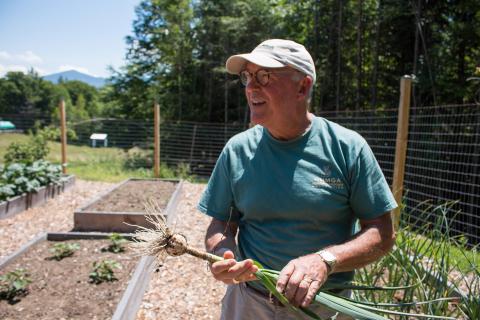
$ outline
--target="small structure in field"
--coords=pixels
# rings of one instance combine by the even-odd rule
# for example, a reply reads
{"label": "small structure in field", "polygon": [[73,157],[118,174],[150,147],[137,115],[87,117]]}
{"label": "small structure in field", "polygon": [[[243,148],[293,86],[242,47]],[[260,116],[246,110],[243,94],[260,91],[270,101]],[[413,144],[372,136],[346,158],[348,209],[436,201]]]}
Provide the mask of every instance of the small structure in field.
{"label": "small structure in field", "polygon": [[92,133],[90,137],[92,147],[96,147],[98,141],[98,146],[100,146],[103,144],[104,147],[108,147],[108,134],[102,133]]}

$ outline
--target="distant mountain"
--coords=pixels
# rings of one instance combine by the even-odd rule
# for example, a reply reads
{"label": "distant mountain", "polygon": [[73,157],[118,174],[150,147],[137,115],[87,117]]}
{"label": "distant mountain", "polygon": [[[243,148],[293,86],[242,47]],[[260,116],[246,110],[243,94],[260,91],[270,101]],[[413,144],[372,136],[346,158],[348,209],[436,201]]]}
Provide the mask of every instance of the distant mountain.
{"label": "distant mountain", "polygon": [[99,77],[95,77],[79,72],[75,70],[71,70],[44,76],[43,75],[43,79],[50,81],[54,83],[58,83],[61,77],[64,81],[69,81],[76,80],[84,82],[98,88],[104,86],[107,79]]}

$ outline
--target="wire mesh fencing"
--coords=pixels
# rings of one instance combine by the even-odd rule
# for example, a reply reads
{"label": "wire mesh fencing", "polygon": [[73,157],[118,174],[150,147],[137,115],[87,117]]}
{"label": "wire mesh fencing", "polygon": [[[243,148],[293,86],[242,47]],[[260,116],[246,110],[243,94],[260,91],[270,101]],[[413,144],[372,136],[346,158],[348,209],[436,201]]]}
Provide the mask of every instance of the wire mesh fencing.
{"label": "wire mesh fencing", "polygon": [[[408,143],[404,182],[404,212],[403,221],[415,227],[423,227],[445,216],[452,223],[444,228],[453,236],[466,236],[465,240],[471,245],[480,243],[480,112],[478,104],[414,108],[410,110]],[[369,143],[389,183],[392,184],[398,109],[380,111],[373,111],[325,113],[321,115],[361,134]]]}
{"label": "wire mesh fencing", "polygon": [[[406,218],[413,224],[422,225],[444,215],[454,223],[449,226],[451,235],[455,236],[465,234],[471,244],[480,243],[480,114],[479,105],[457,105],[455,106],[443,106],[416,108],[411,108],[409,137],[404,181],[406,193],[404,199],[409,214]],[[429,218],[425,213],[426,210],[441,205]]]}
{"label": "wire mesh fencing", "polygon": [[[208,177],[211,173],[218,157],[226,142],[234,135],[244,130],[243,125],[184,122],[165,121],[160,124],[160,161],[172,168],[187,164],[190,174],[201,177]],[[132,167],[138,166],[148,168],[153,167],[154,133],[154,121],[135,120],[98,119],[94,121],[76,123],[69,126],[75,130],[77,138],[72,144],[87,145],[93,142],[90,138],[92,133],[102,133],[107,134],[107,146],[119,148],[125,151],[126,156]],[[104,142],[99,142],[97,146],[102,146]]]}
{"label": "wire mesh fencing", "polygon": [[321,112],[318,115],[335,122],[345,127],[355,131],[362,135],[367,141],[373,152],[389,184],[392,185],[395,151],[398,110],[393,108],[384,110],[370,111],[351,111],[329,112]]}
{"label": "wire mesh fencing", "polygon": [[[403,220],[414,226],[422,227],[444,214],[453,221],[449,231],[454,235],[465,235],[470,244],[480,243],[480,111],[478,105],[461,105],[412,108],[410,112],[410,126],[404,182],[404,203],[405,207]],[[246,129],[245,125],[163,121],[160,126],[160,158],[162,163],[172,167],[187,166],[190,174],[201,177],[209,177],[224,145],[232,136]],[[76,133],[76,139],[69,139],[69,144],[83,146],[108,149],[119,149],[115,156],[120,156],[129,168],[142,167],[148,169],[153,168],[154,128],[152,120],[90,119],[83,121],[70,121],[67,127]],[[360,133],[369,143],[390,185],[392,184],[394,164],[398,111],[396,107],[387,110],[361,111],[323,112],[319,115]],[[36,119],[42,125],[56,124],[49,119],[40,115],[12,116],[0,115],[0,118],[14,122],[18,129],[27,130],[33,127]],[[91,137],[93,133],[107,133],[107,141],[100,141],[95,144]],[[449,210],[432,210],[431,206],[439,206],[443,209],[448,202]],[[424,215],[427,210],[431,215]]]}
{"label": "wire mesh fencing", "polygon": [[0,114],[0,121],[9,121],[14,124],[15,128],[11,130],[8,130],[8,132],[14,132],[25,133],[34,128],[36,122],[40,127],[44,127],[52,122],[50,117],[39,113],[30,113],[26,114]]}

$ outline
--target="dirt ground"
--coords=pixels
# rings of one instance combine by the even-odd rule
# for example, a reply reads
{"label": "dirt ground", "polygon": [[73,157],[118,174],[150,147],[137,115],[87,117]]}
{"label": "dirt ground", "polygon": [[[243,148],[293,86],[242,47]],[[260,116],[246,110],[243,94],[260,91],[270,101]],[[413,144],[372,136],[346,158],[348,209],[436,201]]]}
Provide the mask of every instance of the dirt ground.
{"label": "dirt ground", "polygon": [[[168,258],[158,272],[153,274],[137,315],[137,320],[169,319],[218,319],[220,312],[220,302],[226,288],[211,277],[204,262],[188,256],[174,258]],[[51,200],[39,207],[33,208],[7,219],[0,220],[0,260],[5,258],[37,235],[47,231],[52,232],[63,232],[70,231],[73,227],[73,211],[86,205],[95,198],[114,187],[114,184],[77,180],[75,186],[65,193]],[[183,192],[177,208],[177,213],[174,225],[175,230],[181,232],[187,236],[189,244],[198,248],[203,248],[203,238],[209,219],[195,208],[206,185],[185,182],[183,186]],[[58,297],[60,303],[66,300],[62,297]]]}
{"label": "dirt ground", "polygon": [[89,206],[86,210],[91,211],[124,212],[144,212],[144,204],[151,199],[155,200],[160,208],[165,208],[175,189],[178,183],[163,181],[161,183],[154,181],[131,180],[117,188],[103,197],[98,201]]}
{"label": "dirt ground", "polygon": [[[129,254],[127,246],[125,252],[117,254],[100,250],[110,244],[110,240],[70,240],[62,243],[77,243],[80,247],[73,256],[67,257],[59,261],[48,259],[53,256],[49,250],[58,242],[44,241],[34,246],[1,272],[8,272],[20,268],[25,269],[32,282],[29,286],[29,292],[23,297],[17,298],[18,302],[11,304],[4,300],[0,300],[0,319],[12,320],[35,319],[110,319],[113,315],[137,264],[139,259]],[[121,269],[114,269],[114,275],[119,280],[97,284],[89,283],[89,275],[93,270],[93,262],[95,261],[99,263],[104,260],[114,260],[120,264]]]}

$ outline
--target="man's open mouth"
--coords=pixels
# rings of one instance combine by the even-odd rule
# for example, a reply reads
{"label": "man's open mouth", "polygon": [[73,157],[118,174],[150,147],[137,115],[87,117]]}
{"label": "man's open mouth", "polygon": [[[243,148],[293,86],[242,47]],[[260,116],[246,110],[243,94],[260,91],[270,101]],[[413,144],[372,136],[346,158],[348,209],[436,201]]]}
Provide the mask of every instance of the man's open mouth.
{"label": "man's open mouth", "polygon": [[261,100],[252,100],[251,102],[253,106],[260,106],[266,103],[265,101]]}

